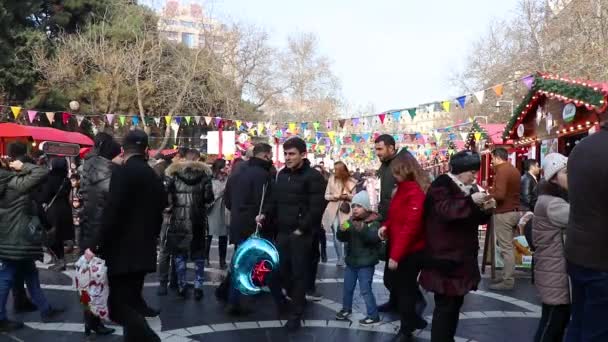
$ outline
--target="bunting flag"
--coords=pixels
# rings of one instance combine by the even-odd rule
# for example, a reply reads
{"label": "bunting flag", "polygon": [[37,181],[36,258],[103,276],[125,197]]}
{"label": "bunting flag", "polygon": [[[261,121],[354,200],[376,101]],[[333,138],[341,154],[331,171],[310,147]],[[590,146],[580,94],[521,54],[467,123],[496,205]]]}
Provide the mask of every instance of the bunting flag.
{"label": "bunting flag", "polygon": [[464,109],[466,101],[466,95],[465,95],[458,97],[457,100],[460,107],[460,108]]}
{"label": "bunting flag", "polygon": [[345,125],[346,120],[345,119],[342,119],[338,120],[340,128],[342,128],[343,129]]}
{"label": "bunting flag", "polygon": [[435,104],[430,104],[426,106],[426,109],[428,113],[431,113],[435,111]]}
{"label": "bunting flag", "polygon": [[392,115],[394,121],[399,122],[401,118],[401,111],[396,111],[398,112],[393,112]]}
{"label": "bunting flag", "polygon": [[492,88],[497,96],[500,97],[503,95],[504,85],[505,84],[499,84],[492,87]]}
{"label": "bunting flag", "polygon": [[333,131],[329,131],[328,134],[329,139],[332,141],[334,140],[335,136],[335,132]]}
{"label": "bunting flag", "polygon": [[241,126],[242,122],[241,120],[237,120],[235,121],[236,127],[236,129],[239,130]]}
{"label": "bunting flag", "polygon": [[69,119],[71,115],[69,113],[65,112],[63,112],[62,115],[62,121],[64,125],[67,125],[69,123]]}
{"label": "bunting flag", "polygon": [[485,91],[483,90],[481,91],[475,92],[474,95],[477,100],[480,103],[478,104],[483,104],[485,95]]}
{"label": "bunting flag", "polygon": [[[78,127],[80,127],[82,122],[83,122],[84,118],[84,116],[82,115],[76,115],[76,118]],[[31,120],[30,121],[31,123]]]}
{"label": "bunting flag", "polygon": [[437,142],[441,141],[442,133],[438,131],[436,131],[435,133],[434,131],[434,135],[436,142]]}
{"label": "bunting flag", "polygon": [[314,122],[313,125],[315,131],[318,131],[320,126],[320,123],[318,122]]}
{"label": "bunting flag", "polygon": [[463,141],[466,142],[469,135],[469,133],[467,132],[461,132],[460,134]]}
{"label": "bunting flag", "polygon": [[138,116],[133,116],[132,119],[132,124],[136,126],[138,125],[140,120]]}
{"label": "bunting flag", "polygon": [[296,123],[290,123],[288,124],[289,128],[289,131],[293,134],[297,133],[296,132]]}
{"label": "bunting flag", "polygon": [[22,107],[14,106],[12,106],[10,107],[14,117],[16,119],[18,118],[21,112]]}
{"label": "bunting flag", "polygon": [[28,118],[30,123],[32,123],[36,116],[37,115],[37,111],[33,110],[28,110],[27,112],[28,114]]}
{"label": "bunting flag", "polygon": [[178,125],[180,125],[182,120],[182,117],[178,116],[177,115],[174,119],[175,123]]}
{"label": "bunting flag", "polygon": [[161,118],[159,117],[154,117],[154,121],[157,127],[161,126],[160,125],[160,122]]}
{"label": "bunting flag", "polygon": [[327,120],[326,123],[326,127],[327,129],[331,129],[332,127],[332,122],[329,120]]}
{"label": "bunting flag", "polygon": [[45,115],[48,121],[51,125],[55,122],[55,112],[45,112]]}
{"label": "bunting flag", "polygon": [[201,116],[194,116],[195,122],[197,125],[200,125]]}
{"label": "bunting flag", "polygon": [[215,117],[214,119],[215,125],[218,129],[219,128],[222,121],[223,120],[219,117]]}
{"label": "bunting flag", "polygon": [[185,118],[187,124],[190,125],[191,120],[191,116],[187,116],[183,117]]}
{"label": "bunting flag", "polygon": [[383,114],[379,114],[378,117],[381,123],[384,124],[385,118],[386,117],[386,113],[381,113]]}
{"label": "bunting flag", "polygon": [[308,123],[306,122],[302,122],[300,125],[302,131],[306,131],[308,128]]}
{"label": "bunting flag", "polygon": [[413,109],[408,109],[408,113],[411,119],[412,119],[413,121],[416,116],[417,112],[416,108],[411,108]]}
{"label": "bunting flag", "polygon": [[475,132],[474,135],[475,141],[478,142],[479,142],[480,138],[481,140],[482,134],[481,132]]}
{"label": "bunting flag", "polygon": [[247,125],[248,129],[252,129],[253,125],[253,122],[248,121],[247,123],[246,121],[246,127]]}
{"label": "bunting flag", "polygon": [[441,104],[444,111],[449,113],[450,111],[451,102],[449,101],[443,101],[442,104]]}
{"label": "bunting flag", "polygon": [[171,117],[170,115],[166,115],[165,117],[164,115],[166,125],[170,125],[171,123]]}
{"label": "bunting flag", "polygon": [[209,126],[212,120],[212,117],[206,116],[204,117],[206,125]]}
{"label": "bunting flag", "polygon": [[122,127],[123,125],[124,127],[126,117],[123,115],[119,115],[119,121]]}
{"label": "bunting flag", "polygon": [[353,126],[356,128],[359,124],[359,118],[353,118],[352,121]]}
{"label": "bunting flag", "polygon": [[106,114],[106,118],[108,123],[111,125],[112,125],[114,118],[115,114]]}
{"label": "bunting flag", "polygon": [[262,134],[262,133],[264,129],[264,123],[260,122],[258,122],[257,127],[258,134]]}
{"label": "bunting flag", "polygon": [[530,90],[532,89],[535,79],[536,78],[532,75],[525,76],[527,77],[522,78],[522,81],[526,87]]}

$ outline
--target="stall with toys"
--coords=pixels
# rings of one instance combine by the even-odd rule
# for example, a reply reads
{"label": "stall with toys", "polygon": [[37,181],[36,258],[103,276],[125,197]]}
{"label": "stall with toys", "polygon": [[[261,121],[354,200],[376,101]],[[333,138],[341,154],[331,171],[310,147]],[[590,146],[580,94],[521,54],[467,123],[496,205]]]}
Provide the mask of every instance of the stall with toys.
{"label": "stall with toys", "polygon": [[517,152],[518,161],[533,158],[538,160],[542,163],[544,156],[552,152],[558,152],[568,156],[579,141],[599,128],[599,119],[598,115],[606,111],[608,102],[608,84],[595,82],[570,79],[563,76],[538,73],[534,78],[534,82],[530,91],[517,109],[505,128],[503,139],[513,139]]}

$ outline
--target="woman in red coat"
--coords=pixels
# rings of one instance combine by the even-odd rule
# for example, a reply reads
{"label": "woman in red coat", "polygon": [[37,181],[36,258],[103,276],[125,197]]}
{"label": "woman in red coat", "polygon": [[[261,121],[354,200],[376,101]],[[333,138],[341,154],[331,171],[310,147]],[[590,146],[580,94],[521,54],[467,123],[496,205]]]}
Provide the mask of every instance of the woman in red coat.
{"label": "woman in red coat", "polygon": [[423,226],[423,212],[426,189],[429,185],[429,176],[420,166],[416,159],[409,153],[404,153],[398,155],[391,165],[391,170],[397,182],[397,188],[389,207],[387,218],[378,234],[383,240],[387,240],[387,259],[389,276],[393,285],[392,291],[396,292],[398,310],[400,314],[401,324],[399,335],[399,341],[413,341],[412,333],[417,329],[424,329],[428,323],[416,313],[416,303],[421,297],[418,286],[417,280],[422,264],[425,241]]}
{"label": "woman in red coat", "polygon": [[431,185],[427,193],[425,204],[425,225],[427,260],[420,277],[420,283],[423,288],[434,293],[435,307],[433,314],[431,342],[453,342],[464,297],[470,290],[476,290],[480,279],[478,260],[478,226],[489,221],[491,208],[495,205],[495,201],[491,199],[474,185],[480,165],[479,154],[469,151],[462,151],[452,156],[450,162],[451,171],[438,177]]}

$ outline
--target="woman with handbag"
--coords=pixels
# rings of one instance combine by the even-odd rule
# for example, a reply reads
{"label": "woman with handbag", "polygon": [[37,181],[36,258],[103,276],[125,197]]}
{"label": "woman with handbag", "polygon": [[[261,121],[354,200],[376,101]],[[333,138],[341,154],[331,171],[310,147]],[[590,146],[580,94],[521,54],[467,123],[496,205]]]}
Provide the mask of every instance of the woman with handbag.
{"label": "woman with handbag", "polygon": [[226,209],[224,198],[228,172],[226,160],[222,159],[216,159],[212,165],[212,185],[214,196],[214,200],[208,208],[208,222],[209,228],[206,242],[205,251],[206,266],[210,267],[210,253],[211,243],[214,236],[218,237],[219,261],[220,269],[227,270],[226,259],[228,240],[228,231],[227,227],[229,215]]}
{"label": "woman with handbag", "polygon": [[323,227],[331,227],[333,238],[334,246],[338,260],[336,265],[344,268],[344,250],[343,243],[339,241],[336,236],[341,223],[349,219],[350,213],[350,202],[355,194],[356,186],[356,181],[352,178],[346,165],[342,162],[336,162],[334,165],[334,174],[330,176],[326,190],[325,198],[328,202],[322,219]]}
{"label": "woman with handbag", "polygon": [[55,261],[51,269],[57,271],[65,271],[64,248],[64,242],[68,240],[73,240],[75,235],[72,214],[72,207],[70,201],[71,182],[68,178],[68,164],[65,158],[58,158],[51,161],[51,170],[47,180],[42,189],[41,201],[44,205],[48,221],[52,228],[47,234],[48,238],[47,245],[54,255]]}

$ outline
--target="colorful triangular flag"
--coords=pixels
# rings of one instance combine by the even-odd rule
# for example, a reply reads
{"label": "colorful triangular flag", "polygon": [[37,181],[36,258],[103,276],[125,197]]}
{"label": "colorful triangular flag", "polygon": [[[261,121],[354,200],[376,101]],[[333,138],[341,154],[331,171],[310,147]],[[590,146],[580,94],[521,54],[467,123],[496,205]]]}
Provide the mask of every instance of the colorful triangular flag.
{"label": "colorful triangular flag", "polygon": [[204,117],[205,121],[205,122],[207,126],[210,125],[211,121],[212,121],[212,117],[208,116],[206,116]]}
{"label": "colorful triangular flag", "polygon": [[67,125],[69,123],[69,119],[71,115],[70,113],[64,112],[62,114],[62,121],[64,125]]}
{"label": "colorful triangular flag", "polygon": [[500,97],[503,95],[504,85],[505,84],[499,84],[492,87],[492,88],[497,96]]}
{"label": "colorful triangular flag", "polygon": [[344,128],[344,126],[346,121],[345,119],[341,119],[339,120],[338,120],[340,128]]}
{"label": "colorful triangular flag", "polygon": [[235,128],[237,129],[237,131],[240,129],[242,122],[241,120],[235,120],[235,126],[236,124]]}
{"label": "colorful triangular flag", "polygon": [[253,126],[253,122],[246,122],[246,126],[249,127],[247,128],[251,130]]}
{"label": "colorful triangular flag", "polygon": [[318,122],[314,122],[313,125],[315,131],[318,131],[319,127],[320,127],[320,123]]}
{"label": "colorful triangular flag", "polygon": [[523,78],[522,77],[522,81],[529,90],[531,90],[533,86],[535,81],[535,77],[533,75],[529,75]]}
{"label": "colorful triangular flag", "polygon": [[168,115],[164,116],[164,117],[166,125],[170,125],[171,123],[171,119],[173,118],[169,115]]}
{"label": "colorful triangular flag", "polygon": [[37,111],[33,110],[28,110],[27,112],[28,114],[28,118],[30,123],[32,123],[36,116],[37,115]]}
{"label": "colorful triangular flag", "polygon": [[114,118],[115,114],[106,114],[106,117],[108,124],[112,125]]}
{"label": "colorful triangular flag", "polygon": [[415,108],[410,108],[412,109],[408,109],[408,113],[411,119],[414,120],[414,117],[415,119],[417,113],[417,109]]}
{"label": "colorful triangular flag", "polygon": [[53,124],[55,120],[55,113],[53,112],[46,112],[45,114],[50,124]]}
{"label": "colorful triangular flag", "polygon": [[466,95],[465,95],[458,97],[457,100],[460,107],[460,108],[464,109],[466,101]]}
{"label": "colorful triangular flag", "polygon": [[161,118],[159,117],[154,117],[154,121],[157,127],[161,126],[160,125],[160,122]]}
{"label": "colorful triangular flag", "polygon": [[392,113],[393,120],[398,122],[399,120],[400,122],[401,116],[401,111],[397,111]]}
{"label": "colorful triangular flag", "polygon": [[180,116],[176,116],[174,119],[175,123],[178,125],[180,125],[182,120],[182,117]]}
{"label": "colorful triangular flag", "polygon": [[462,140],[466,142],[469,135],[469,133],[467,132],[462,132],[460,133]]}
{"label": "colorful triangular flag", "polygon": [[378,115],[379,121],[380,119],[381,124],[384,124],[385,119],[386,115],[386,113],[382,113]]}
{"label": "colorful triangular flag", "polygon": [[78,127],[80,127],[80,126],[84,119],[84,116],[82,115],[76,115],[76,118]]}
{"label": "colorful triangular flag", "polygon": [[139,120],[140,121],[138,116],[133,116],[131,122],[132,120],[132,124],[136,126],[139,124]]}
{"label": "colorful triangular flag", "polygon": [[195,120],[195,123],[198,125],[200,125],[201,116],[194,116]]}
{"label": "colorful triangular flag", "polygon": [[16,120],[19,117],[22,107],[16,106],[12,106],[10,107],[14,117]]}
{"label": "colorful triangular flag", "polygon": [[119,121],[122,127],[123,125],[124,127],[126,117],[123,115],[119,115]]}
{"label": "colorful triangular flag", "polygon": [[449,113],[450,111],[451,101],[443,101],[442,104],[441,104],[444,111]]}
{"label": "colorful triangular flag", "polygon": [[214,119],[215,125],[218,129],[219,128],[221,123],[222,123],[222,119],[219,117],[215,117]]}
{"label": "colorful triangular flag", "polygon": [[187,124],[190,125],[191,120],[191,116],[187,116],[183,117],[185,118]]}

